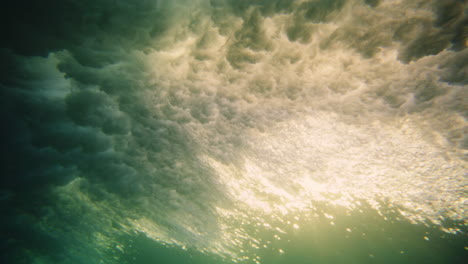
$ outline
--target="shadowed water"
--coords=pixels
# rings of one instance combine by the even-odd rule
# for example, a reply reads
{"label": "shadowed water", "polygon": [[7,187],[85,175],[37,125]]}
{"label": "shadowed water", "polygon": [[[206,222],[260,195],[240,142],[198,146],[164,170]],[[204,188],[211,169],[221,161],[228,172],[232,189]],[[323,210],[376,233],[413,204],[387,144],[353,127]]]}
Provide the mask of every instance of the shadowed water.
{"label": "shadowed water", "polygon": [[0,50],[0,113],[2,146],[0,199],[1,211],[1,263],[258,263],[271,264],[296,263],[461,263],[468,258],[467,229],[468,207],[466,163],[467,147],[467,94],[466,5],[465,1],[387,0],[196,0],[163,0],[33,1],[6,4],[0,12],[2,39]]}

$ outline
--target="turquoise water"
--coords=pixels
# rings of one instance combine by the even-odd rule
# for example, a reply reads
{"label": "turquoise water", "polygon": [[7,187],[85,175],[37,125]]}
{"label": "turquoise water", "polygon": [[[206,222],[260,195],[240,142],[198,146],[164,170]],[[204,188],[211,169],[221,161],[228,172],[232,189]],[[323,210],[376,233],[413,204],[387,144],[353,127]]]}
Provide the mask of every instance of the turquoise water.
{"label": "turquoise water", "polygon": [[374,0],[246,0],[36,1],[9,4],[0,13],[3,39],[0,49],[0,111],[2,147],[0,202],[2,210],[0,263],[170,264],[175,263],[214,264],[246,263],[255,264],[414,263],[465,263],[468,258],[467,133],[467,73],[466,6],[464,1]]}
{"label": "turquoise water", "polygon": [[[259,242],[267,242],[268,247],[254,248],[248,245],[244,247],[245,255],[256,256],[239,262],[242,263],[295,263],[299,264],[304,263],[465,263],[467,254],[463,246],[466,242],[466,236],[459,234],[448,234],[442,231],[436,226],[415,225],[400,219],[398,214],[388,212],[386,219],[376,212],[365,205],[362,212],[349,214],[338,208],[327,208],[337,215],[335,224],[331,225],[329,219],[325,215],[320,215],[312,221],[304,224],[304,228],[296,229],[284,229],[288,233],[281,234],[281,240],[276,239],[274,231],[260,230],[256,227],[246,227]],[[127,236],[122,242],[129,248],[120,258],[121,263],[235,263],[230,261],[210,256],[203,255],[196,251],[170,247],[163,247],[143,235]],[[445,225],[458,225],[454,223],[445,223]]]}

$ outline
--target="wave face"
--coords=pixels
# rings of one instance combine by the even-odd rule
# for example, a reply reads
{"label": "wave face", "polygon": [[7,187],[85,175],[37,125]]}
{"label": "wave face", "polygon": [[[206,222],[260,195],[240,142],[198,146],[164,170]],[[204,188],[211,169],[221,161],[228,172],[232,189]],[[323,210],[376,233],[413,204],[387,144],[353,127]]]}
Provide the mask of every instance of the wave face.
{"label": "wave face", "polygon": [[467,131],[468,104],[467,75],[466,5],[464,1],[390,0],[156,0],[32,1],[28,5],[11,3],[1,10],[2,30],[0,116],[2,125],[1,244],[1,263],[139,263],[265,263],[461,263],[468,258]]}

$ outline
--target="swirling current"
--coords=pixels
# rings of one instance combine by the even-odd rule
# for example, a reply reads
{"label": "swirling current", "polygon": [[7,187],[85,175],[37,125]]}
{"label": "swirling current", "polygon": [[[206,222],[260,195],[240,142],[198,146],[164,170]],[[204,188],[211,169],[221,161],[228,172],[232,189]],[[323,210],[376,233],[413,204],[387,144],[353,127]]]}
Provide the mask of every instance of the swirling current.
{"label": "swirling current", "polygon": [[468,178],[467,174],[468,136],[468,78],[467,1],[460,0],[31,0],[3,3],[1,11],[0,82],[0,113],[2,146],[0,198],[1,210],[0,263],[213,264],[245,263],[264,264],[464,263],[468,258]]}

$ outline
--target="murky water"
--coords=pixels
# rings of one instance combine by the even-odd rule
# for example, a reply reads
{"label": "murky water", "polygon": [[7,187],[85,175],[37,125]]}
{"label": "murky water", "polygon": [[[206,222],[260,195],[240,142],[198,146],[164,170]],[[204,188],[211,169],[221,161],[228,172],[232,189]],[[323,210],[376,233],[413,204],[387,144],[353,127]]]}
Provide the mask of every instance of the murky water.
{"label": "murky water", "polygon": [[32,3],[29,9],[12,3],[4,22],[18,27],[5,29],[7,40],[2,50],[1,99],[4,146],[3,181],[0,198],[5,217],[2,221],[2,261],[6,263],[260,263],[268,264],[345,263],[463,263],[468,259],[467,218],[468,207],[466,163],[467,147],[467,94],[466,5],[463,1],[363,0],[232,1],[228,0],[168,1],[99,1]]}

